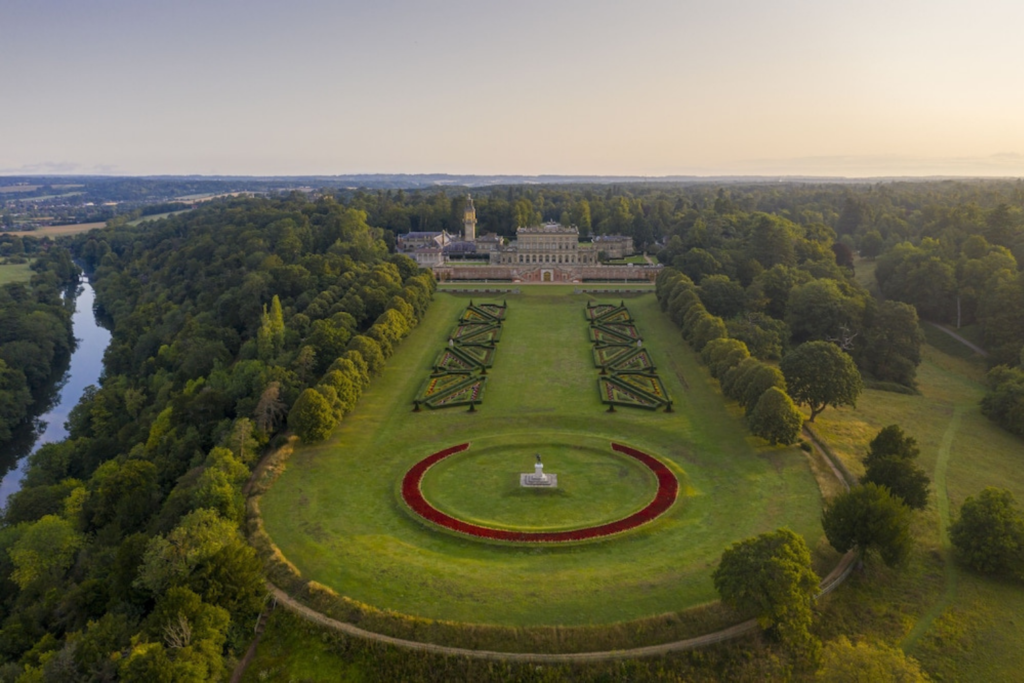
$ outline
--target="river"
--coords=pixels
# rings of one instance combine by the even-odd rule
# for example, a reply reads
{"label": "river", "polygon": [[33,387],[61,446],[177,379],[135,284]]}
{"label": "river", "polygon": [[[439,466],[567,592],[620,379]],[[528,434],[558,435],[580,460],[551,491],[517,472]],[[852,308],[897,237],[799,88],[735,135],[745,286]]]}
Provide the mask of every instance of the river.
{"label": "river", "polygon": [[20,489],[29,455],[45,444],[60,441],[68,435],[64,425],[72,409],[79,401],[88,385],[98,385],[102,369],[103,354],[110,340],[110,332],[100,326],[93,312],[95,293],[85,276],[78,289],[73,317],[73,332],[77,340],[77,345],[71,356],[68,370],[58,384],[59,393],[52,402],[47,412],[40,416],[35,429],[27,428],[21,439],[16,438],[5,448],[0,461],[16,458],[16,462],[0,481],[0,506],[5,505],[8,497]]}

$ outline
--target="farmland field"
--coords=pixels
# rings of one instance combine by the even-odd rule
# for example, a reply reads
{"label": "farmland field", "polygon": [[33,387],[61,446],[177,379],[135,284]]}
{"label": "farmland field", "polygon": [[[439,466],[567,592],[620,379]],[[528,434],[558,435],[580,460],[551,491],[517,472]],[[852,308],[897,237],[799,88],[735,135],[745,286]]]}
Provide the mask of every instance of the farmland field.
{"label": "farmland field", "polygon": [[36,230],[28,231],[13,231],[7,234],[36,237],[54,237],[79,234],[94,229],[105,227],[105,222],[94,222],[89,223],[57,225],[42,227]]}

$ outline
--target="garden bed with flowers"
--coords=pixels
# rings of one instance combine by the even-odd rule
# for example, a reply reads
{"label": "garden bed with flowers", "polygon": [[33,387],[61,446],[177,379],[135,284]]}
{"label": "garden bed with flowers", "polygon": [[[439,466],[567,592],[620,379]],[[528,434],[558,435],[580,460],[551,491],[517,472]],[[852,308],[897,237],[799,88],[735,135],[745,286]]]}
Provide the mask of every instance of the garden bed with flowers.
{"label": "garden bed with flowers", "polygon": [[638,407],[653,410],[663,408],[669,413],[672,408],[672,399],[657,372],[650,354],[643,346],[643,340],[627,308],[620,301],[619,305],[589,303],[586,309],[586,316],[590,324],[589,333],[593,346],[594,365],[600,369],[598,389],[601,400],[611,411],[616,406]]}
{"label": "garden bed with flowers", "polygon": [[[444,512],[433,505],[423,496],[422,483],[424,477],[430,469],[450,456],[466,451],[470,447],[470,443],[463,443],[437,452],[416,463],[404,476],[401,486],[401,495],[408,508],[424,520],[453,532],[489,540],[516,543],[561,543],[585,541],[617,534],[646,525],[669,510],[675,502],[679,493],[679,481],[671,469],[658,459],[636,448],[616,443],[611,444],[612,450],[630,457],[651,471],[658,482],[654,498],[638,511],[623,518],[593,526],[561,531],[529,531],[489,527],[460,519]],[[539,490],[529,492],[544,495],[547,491]]]}
{"label": "garden bed with flowers", "polygon": [[490,303],[477,305],[471,301],[462,313],[456,326],[448,336],[447,344],[434,361],[430,375],[414,399],[414,410],[419,411],[422,406],[433,409],[469,405],[472,411],[482,400],[487,380],[486,371],[493,365],[496,353],[496,346],[500,339],[507,305]]}

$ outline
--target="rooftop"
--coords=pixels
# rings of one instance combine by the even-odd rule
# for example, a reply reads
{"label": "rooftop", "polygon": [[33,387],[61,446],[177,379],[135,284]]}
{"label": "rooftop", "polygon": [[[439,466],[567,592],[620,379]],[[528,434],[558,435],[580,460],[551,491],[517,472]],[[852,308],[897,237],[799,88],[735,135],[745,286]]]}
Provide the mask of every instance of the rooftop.
{"label": "rooftop", "polygon": [[521,227],[517,227],[517,234],[578,234],[578,229],[574,226],[564,226],[556,222],[549,222],[539,226]]}

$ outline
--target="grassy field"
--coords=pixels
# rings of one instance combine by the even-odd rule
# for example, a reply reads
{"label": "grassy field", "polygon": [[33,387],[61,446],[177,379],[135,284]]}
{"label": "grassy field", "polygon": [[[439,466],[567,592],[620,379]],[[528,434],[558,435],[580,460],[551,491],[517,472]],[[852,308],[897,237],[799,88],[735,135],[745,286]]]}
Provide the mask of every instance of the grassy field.
{"label": "grassy field", "polygon": [[36,237],[40,238],[45,237],[54,237],[78,234],[94,229],[105,227],[105,222],[95,222],[93,223],[85,223],[48,226],[29,231],[13,231],[7,234]]}
{"label": "grassy field", "polygon": [[153,221],[180,214],[192,210],[190,209],[183,209],[175,211],[148,215],[146,215],[128,222],[127,225],[134,226],[144,222]]}
{"label": "grassy field", "polygon": [[330,681],[342,683],[379,679],[368,675],[372,668],[372,663],[368,666],[366,662],[353,662],[351,658],[338,656],[331,639],[321,638],[323,631],[313,624],[279,609],[269,619],[255,657],[248,667],[242,679],[243,683],[262,683],[266,681]]}
{"label": "grassy field", "polygon": [[[412,413],[411,404],[443,342],[468,300],[484,301],[479,295],[438,294],[430,310],[328,443],[296,449],[283,475],[261,501],[265,527],[286,557],[311,579],[366,604],[420,617],[512,626],[606,624],[683,610],[716,598],[709,574],[728,543],[785,525],[802,534],[813,548],[823,542],[819,520],[821,496],[803,453],[796,449],[759,448],[716,389],[650,293],[629,298],[628,305],[676,405],[674,414],[624,409],[609,415],[599,401],[584,311],[588,295],[573,295],[574,286],[523,286],[521,295],[507,295],[508,317],[482,405],[473,413],[458,409]],[[533,453],[551,444],[551,469],[567,489],[600,484],[584,482],[580,462],[555,462],[567,443],[594,447],[586,455],[594,472],[608,471],[611,506],[622,510],[632,495],[646,503],[646,487],[617,484],[619,461],[603,446],[615,439],[661,457],[680,472],[685,494],[667,514],[645,528],[598,542],[568,547],[498,546],[433,530],[403,508],[397,485],[410,465],[440,448],[468,441],[473,445],[462,462],[454,461],[448,477],[474,496],[448,496],[447,505],[464,505],[468,515],[494,501],[490,509],[476,513],[514,523],[515,507],[503,507],[509,478],[532,467]],[[474,475],[471,455],[503,442],[508,445],[501,474]],[[595,519],[613,513],[596,500],[580,514]],[[524,517],[518,524],[539,523]]]}
{"label": "grassy field", "polygon": [[7,284],[13,282],[26,282],[30,280],[33,273],[30,269],[30,263],[23,263],[25,264],[0,265],[0,285]]}
{"label": "grassy field", "polygon": [[908,568],[900,572],[874,567],[836,593],[835,616],[853,632],[868,631],[903,646],[941,680],[1019,681],[1024,661],[1024,586],[986,578],[960,568],[952,560],[947,532],[949,521],[964,499],[989,485],[1010,489],[1019,501],[1024,499],[1024,441],[998,428],[980,413],[979,402],[985,390],[983,382],[985,367],[972,352],[937,330],[927,336],[953,351],[952,355],[928,344],[918,374],[920,397],[866,390],[855,408],[826,411],[819,416],[817,428],[853,472],[860,474],[869,439],[884,425],[896,423],[917,439],[921,448],[920,463],[932,477],[934,494],[928,509],[919,515],[914,528],[919,547]]}

